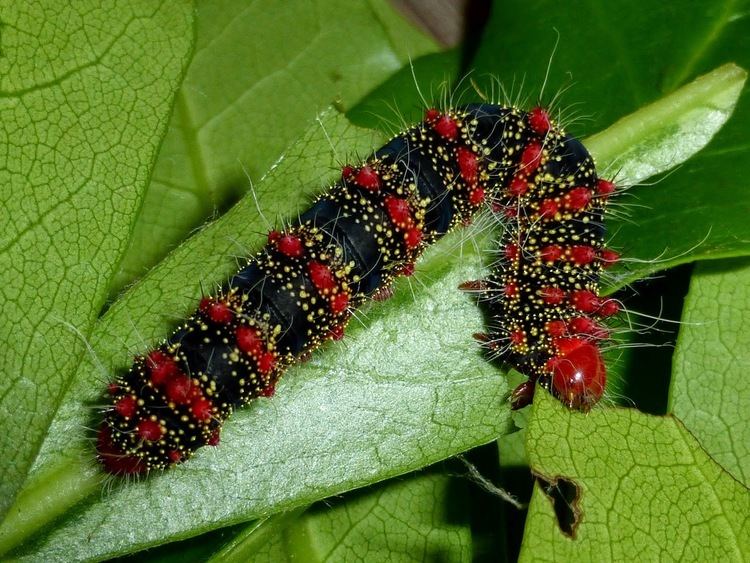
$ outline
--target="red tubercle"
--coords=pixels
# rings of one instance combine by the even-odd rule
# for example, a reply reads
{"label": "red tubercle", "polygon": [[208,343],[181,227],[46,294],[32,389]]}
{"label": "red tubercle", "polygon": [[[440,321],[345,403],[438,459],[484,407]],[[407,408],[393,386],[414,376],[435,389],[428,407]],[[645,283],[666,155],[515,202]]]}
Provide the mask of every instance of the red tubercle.
{"label": "red tubercle", "polygon": [[545,303],[551,305],[557,305],[563,302],[566,296],[565,291],[560,288],[556,287],[545,287],[540,291],[540,295]]}
{"label": "red tubercle", "polygon": [[112,396],[113,396],[119,393],[120,389],[120,388],[118,384],[114,382],[110,382],[107,386],[107,393]]}
{"label": "red tubercle", "polygon": [[539,216],[546,218],[551,218],[555,216],[559,211],[560,206],[558,202],[550,198],[542,200],[539,206]]}
{"label": "red tubercle", "polygon": [[579,334],[583,333],[587,333],[590,328],[595,324],[593,320],[588,317],[584,316],[576,317],[569,320],[569,326],[572,332]]}
{"label": "red tubercle", "polygon": [[176,464],[182,461],[182,453],[178,450],[173,450],[169,451],[168,455],[170,462]]}
{"label": "red tubercle", "polygon": [[255,357],[259,355],[263,349],[265,344],[260,331],[257,329],[244,325],[239,325],[235,331],[235,336],[238,348],[247,354]]}
{"label": "red tubercle", "polygon": [[408,262],[403,265],[398,271],[399,275],[409,277],[413,275],[415,271],[415,264],[412,262]]}
{"label": "red tubercle", "polygon": [[260,391],[259,396],[266,398],[270,398],[274,396],[276,391],[276,382],[270,383],[264,388]]}
{"label": "red tubercle", "polygon": [[97,436],[97,451],[98,457],[104,468],[107,473],[118,476],[139,474],[147,472],[147,467],[139,457],[125,454],[112,440],[111,429],[106,425],[102,425]]}
{"label": "red tubercle", "polygon": [[548,112],[541,107],[537,106],[528,113],[528,122],[530,127],[539,135],[544,135],[551,129],[551,121]]}
{"label": "red tubercle", "polygon": [[508,194],[514,197],[519,197],[525,194],[529,190],[528,182],[523,174],[516,174],[513,178],[508,186]]}
{"label": "red tubercle", "polygon": [[150,442],[158,441],[162,436],[164,431],[161,425],[156,421],[149,419],[144,419],[137,424],[136,431],[140,439]]}
{"label": "red tubercle", "polygon": [[360,187],[367,190],[376,191],[380,189],[380,179],[377,171],[368,165],[361,167],[354,177],[354,182]]}
{"label": "red tubercle", "polygon": [[166,385],[165,391],[168,401],[177,404],[187,404],[191,397],[191,393],[192,381],[187,375],[180,375],[171,379],[170,379]]}
{"label": "red tubercle", "polygon": [[455,120],[448,115],[442,115],[434,122],[433,128],[436,133],[447,140],[454,140],[458,134],[458,126]]}
{"label": "red tubercle", "polygon": [[272,230],[268,232],[267,238],[268,244],[270,244],[274,245],[278,242],[281,237],[282,236],[280,232],[276,230]]}
{"label": "red tubercle", "polygon": [[591,264],[596,258],[596,252],[593,247],[585,245],[575,245],[570,248],[569,255],[570,260],[577,265],[581,266]]}
{"label": "red tubercle", "polygon": [[486,195],[485,190],[481,187],[475,187],[469,194],[469,203],[475,206],[477,206],[483,203],[485,199]]}
{"label": "red tubercle", "polygon": [[351,180],[355,172],[355,168],[353,166],[349,165],[345,165],[342,169],[341,174],[343,180]]}
{"label": "red tubercle", "polygon": [[478,176],[478,159],[475,153],[471,150],[465,147],[457,147],[457,160],[462,178],[470,185],[476,183]]}
{"label": "red tubercle", "polygon": [[434,108],[430,108],[425,111],[425,118],[424,116],[425,121],[430,122],[436,121],[441,115],[440,111]]}
{"label": "red tubercle", "polygon": [[227,303],[213,299],[214,298],[204,297],[200,303],[199,310],[214,323],[219,324],[228,324],[234,319],[234,313],[231,308]]}
{"label": "red tubercle", "polygon": [[563,203],[566,209],[574,211],[580,211],[587,207],[593,197],[593,194],[591,190],[585,187],[575,187],[566,194],[563,198]]}
{"label": "red tubercle", "polygon": [[528,176],[535,172],[541,163],[543,152],[543,148],[541,144],[537,142],[531,142],[526,147],[521,156],[520,171],[527,176]]}
{"label": "red tubercle", "polygon": [[548,262],[554,262],[558,260],[562,257],[563,253],[563,249],[558,245],[547,245],[549,246],[542,247],[539,251],[539,256],[543,261]]}
{"label": "red tubercle", "polygon": [[410,229],[406,231],[405,235],[405,239],[406,245],[408,249],[413,249],[419,247],[422,240],[422,233],[419,229],[415,227]]}
{"label": "red tubercle", "polygon": [[115,403],[114,408],[118,415],[124,418],[130,418],[134,416],[136,412],[137,408],[137,401],[135,397],[131,395],[127,395],[119,400]]}
{"label": "red tubercle", "polygon": [[344,325],[337,325],[330,328],[330,336],[332,340],[338,341],[343,339],[344,335]]}
{"label": "red tubercle", "polygon": [[600,325],[590,318],[585,316],[571,318],[568,324],[568,326],[573,333],[586,336],[595,339],[603,339],[608,338],[609,334],[608,330]]}
{"label": "red tubercle", "polygon": [[150,352],[146,357],[147,365],[151,368],[155,367],[164,363],[172,363],[174,359],[161,350],[157,349]]}
{"label": "red tubercle", "polygon": [[519,245],[514,243],[510,243],[506,245],[504,253],[505,257],[510,260],[516,260],[519,256],[520,249]]}
{"label": "red tubercle", "polygon": [[331,310],[334,314],[338,314],[344,311],[348,308],[349,302],[349,295],[345,293],[338,293],[331,298],[330,305]]}
{"label": "red tubercle", "polygon": [[267,351],[260,355],[257,361],[257,365],[259,373],[263,375],[268,375],[275,369],[277,362],[276,356],[273,352]]}
{"label": "red tubercle", "polygon": [[213,413],[213,406],[210,400],[201,397],[193,400],[190,405],[190,411],[193,417],[200,422],[204,422],[210,419]]}
{"label": "red tubercle", "polygon": [[514,206],[501,206],[502,211],[505,216],[509,219],[512,219],[517,217],[519,212],[518,208]]}
{"label": "red tubercle", "polygon": [[598,310],[598,314],[604,317],[610,317],[619,313],[620,309],[620,305],[615,299],[610,299],[603,302]]}
{"label": "red tubercle", "polygon": [[526,332],[520,329],[517,329],[510,332],[510,340],[513,346],[520,346],[525,343],[526,339]]}
{"label": "red tubercle", "polygon": [[602,262],[604,267],[607,268],[617,263],[621,258],[620,253],[610,249],[603,249],[600,253],[600,258]]}
{"label": "red tubercle", "polygon": [[311,261],[307,267],[310,278],[313,284],[320,293],[327,294],[337,287],[337,284],[333,273],[328,266],[317,261]]}
{"label": "red tubercle", "polygon": [[513,282],[509,282],[504,286],[503,291],[506,298],[513,299],[519,297],[519,288],[517,284]]}
{"label": "red tubercle", "polygon": [[220,427],[217,427],[212,433],[210,437],[208,438],[207,443],[208,446],[218,446],[220,442]]}
{"label": "red tubercle", "polygon": [[302,256],[304,252],[303,244],[300,238],[291,234],[282,234],[277,241],[277,249],[284,255],[290,258],[298,258]]}
{"label": "red tubercle", "polygon": [[548,321],[545,325],[545,330],[548,334],[554,338],[558,338],[561,337],[567,333],[567,326],[565,321],[559,319],[557,320]]}
{"label": "red tubercle", "polygon": [[612,182],[603,179],[599,179],[597,183],[597,188],[596,190],[598,195],[606,198],[607,197],[616,191],[616,185]]}
{"label": "red tubercle", "polygon": [[145,360],[145,364],[149,370],[151,383],[156,386],[161,386],[170,378],[179,373],[179,369],[173,358],[160,350],[154,350],[148,354]]}
{"label": "red tubercle", "polygon": [[584,313],[595,313],[600,306],[600,301],[597,295],[588,290],[577,290],[570,293],[569,298],[571,304],[575,309]]}
{"label": "red tubercle", "polygon": [[571,352],[587,342],[583,339],[574,337],[557,338],[554,343],[557,350],[557,355],[565,355]]}
{"label": "red tubercle", "polygon": [[584,339],[576,338],[558,339],[565,342],[563,347],[558,346],[558,354],[548,362],[548,367],[552,373],[552,388],[560,399],[570,407],[587,411],[600,399],[604,392],[606,381],[606,369],[600,352],[598,348]]}
{"label": "red tubercle", "polygon": [[408,200],[389,195],[385,199],[385,203],[386,209],[391,220],[396,226],[402,229],[410,228],[414,225]]}

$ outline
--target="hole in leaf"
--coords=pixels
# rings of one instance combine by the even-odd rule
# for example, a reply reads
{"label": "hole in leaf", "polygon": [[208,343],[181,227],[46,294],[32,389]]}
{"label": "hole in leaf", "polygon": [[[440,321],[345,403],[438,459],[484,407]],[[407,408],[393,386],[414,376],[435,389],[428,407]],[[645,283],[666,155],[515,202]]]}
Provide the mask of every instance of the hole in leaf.
{"label": "hole in leaf", "polygon": [[543,491],[552,504],[559,527],[562,533],[571,539],[575,539],[576,530],[582,518],[582,512],[579,505],[581,494],[580,486],[573,480],[562,477],[556,477],[548,480],[544,477],[537,474],[536,477]]}

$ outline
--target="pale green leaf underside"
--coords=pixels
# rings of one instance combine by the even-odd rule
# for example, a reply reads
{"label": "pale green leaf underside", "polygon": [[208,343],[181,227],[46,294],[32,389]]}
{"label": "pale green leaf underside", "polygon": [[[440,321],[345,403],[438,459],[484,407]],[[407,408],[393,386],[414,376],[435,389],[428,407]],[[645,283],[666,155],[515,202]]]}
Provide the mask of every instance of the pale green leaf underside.
{"label": "pale green leaf underside", "polygon": [[671,169],[702,149],[724,124],[733,111],[746,80],[747,72],[731,63],[698,78],[679,90],[620,120],[605,131],[585,140],[585,144],[594,157],[602,164],[597,171],[602,175],[615,178],[619,185],[628,186],[640,183],[660,172]]}

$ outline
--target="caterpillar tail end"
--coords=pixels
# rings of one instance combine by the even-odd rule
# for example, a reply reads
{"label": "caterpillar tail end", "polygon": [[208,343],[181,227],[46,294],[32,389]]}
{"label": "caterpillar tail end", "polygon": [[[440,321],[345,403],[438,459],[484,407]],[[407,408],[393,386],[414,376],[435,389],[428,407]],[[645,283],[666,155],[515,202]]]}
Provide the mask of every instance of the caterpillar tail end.
{"label": "caterpillar tail end", "polygon": [[133,455],[129,455],[121,450],[114,442],[112,438],[111,429],[106,424],[102,424],[97,437],[97,456],[105,471],[109,474],[119,476],[143,474],[147,472],[148,468],[141,458]]}

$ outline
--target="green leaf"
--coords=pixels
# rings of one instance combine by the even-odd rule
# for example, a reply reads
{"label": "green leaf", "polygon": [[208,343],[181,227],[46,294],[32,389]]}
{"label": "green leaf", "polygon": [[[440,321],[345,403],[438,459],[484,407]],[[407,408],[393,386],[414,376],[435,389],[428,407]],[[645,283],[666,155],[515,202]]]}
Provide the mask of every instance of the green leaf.
{"label": "green leaf", "polygon": [[[226,442],[218,459],[206,453],[168,475],[140,484],[93,505],[71,525],[63,525],[33,554],[46,556],[81,545],[80,536],[90,537],[85,556],[111,556],[233,522],[309,503],[326,496],[414,469],[495,438],[506,429],[508,413],[502,382],[477,351],[466,354],[466,335],[481,329],[481,318],[470,301],[454,290],[460,281],[480,276],[480,261],[473,246],[456,247],[456,237],[439,243],[426,257],[418,277],[430,291],[400,293],[385,305],[365,312],[370,320],[366,331],[357,326],[347,346],[327,352],[325,364],[298,367],[285,379],[271,412],[261,408],[262,403],[237,413],[225,429]],[[254,198],[248,198],[177,251],[108,311],[92,337],[92,347],[108,369],[124,367],[129,359],[120,339],[126,338],[125,345],[137,348],[142,338],[157,339],[171,323],[162,311],[188,309],[204,287],[231,273],[236,266],[229,257],[234,241],[259,239],[256,225],[260,219]],[[340,152],[378,144],[355,130],[341,117],[334,117],[312,130],[257,189],[260,206],[290,216],[302,202],[284,197],[283,185],[319,186],[322,160]],[[51,431],[43,456],[61,460],[72,451],[67,428],[86,425],[87,413],[80,403],[82,397],[96,398],[95,381],[101,377],[92,361],[77,384]],[[153,504],[165,495],[175,496],[177,485],[194,493],[180,502],[193,517],[161,511]],[[116,530],[125,523],[140,534],[121,539]],[[212,475],[215,470],[234,474],[233,480],[218,483]],[[186,287],[184,279],[200,279],[206,270],[212,274],[204,283]],[[298,457],[301,451],[307,452],[318,471],[311,471],[307,457]],[[112,529],[99,523],[105,514],[111,517]],[[131,510],[134,504],[142,508],[136,517]],[[389,450],[389,437],[400,436]],[[453,246],[452,259],[444,256]]]}
{"label": "green leaf", "polygon": [[178,94],[175,108],[127,254],[110,289],[112,295],[140,277],[201,224],[219,211],[226,209],[249,190],[283,154],[286,149],[306,131],[319,112],[332,104],[344,110],[409,60],[435,48],[434,43],[411,29],[381,0],[363,2],[331,1],[239,2],[235,0],[212,0],[197,3],[195,54]]}
{"label": "green leaf", "polygon": [[[480,274],[479,259],[469,246],[460,257],[455,238],[434,249],[417,277],[428,287],[404,287],[392,303],[367,309],[369,329],[355,327],[345,342],[320,351],[310,364],[290,371],[273,402],[261,401],[239,414],[227,425],[224,444],[166,475],[141,483],[125,485],[106,496],[96,495],[61,519],[21,553],[32,560],[48,557],[104,557],[200,533],[210,528],[279,511],[399,473],[461,450],[506,430],[505,381],[484,365],[467,336],[482,325],[469,300],[455,295],[455,283]],[[67,509],[74,500],[98,486],[89,474],[93,469],[91,446],[85,443],[83,426],[94,424],[88,405],[96,404],[109,373],[127,366],[130,354],[144,350],[167,334],[171,326],[193,308],[202,283],[207,289],[224,280],[234,268],[231,254],[244,255],[256,249],[268,224],[256,211],[253,200],[248,198],[216,224],[207,228],[170,256],[110,309],[93,331],[91,342],[105,369],[87,359],[61,407],[37,461],[34,477],[18,513],[38,512],[37,525]],[[632,80],[639,96],[623,96],[623,74],[613,64],[611,54],[591,48],[604,33],[599,26],[580,24],[591,15],[546,1],[537,20],[525,18],[534,7],[516,6],[518,18],[503,8],[485,33],[484,71],[509,60],[527,71],[543,72],[553,40],[552,25],[565,26],[564,63],[554,62],[554,72],[583,71],[583,96],[577,88],[568,99],[584,101],[587,111],[602,109],[586,132],[591,132],[661,96],[699,71],[695,63],[685,64],[675,75],[669,66],[687,51],[682,44],[673,50],[663,49],[676,39],[661,6],[651,11],[613,5],[613,21],[637,19],[624,25],[643,59],[644,77]],[[634,256],[652,258],[674,242],[692,249],[710,223],[719,225],[705,245],[705,256],[747,252],[746,224],[738,219],[743,206],[748,166],[739,158],[746,133],[748,104],[743,100],[733,123],[711,145],[697,173],[698,186],[684,180],[658,207],[659,215],[637,212],[636,223],[651,219],[640,232],[621,224],[614,228],[624,248],[642,248]],[[272,222],[292,216],[306,205],[307,195],[321,190],[334,175],[328,170],[379,145],[368,133],[347,128],[345,123],[327,118],[323,121],[338,150],[333,156],[319,129],[291,149],[275,174],[256,184],[261,209]],[[747,18],[729,16],[716,22],[683,5],[685,37],[695,28],[712,30],[720,45],[709,58],[690,50],[690,57],[704,71],[750,51],[742,48]],[[632,191],[642,201],[671,186],[690,163],[656,186]],[[49,474],[78,485],[60,493]],[[231,133],[241,136],[246,130],[244,116],[237,116]],[[672,213],[682,217],[669,231],[660,230]],[[437,337],[444,337],[449,349],[435,351]],[[50,498],[52,506],[34,507],[34,499]],[[398,33],[387,33],[394,45],[406,40]],[[180,179],[186,167],[177,166],[169,173]],[[288,104],[272,107],[279,116],[289,109]],[[732,186],[723,194],[715,194],[715,185]],[[222,28],[222,10],[216,11],[216,29]],[[672,76],[661,88],[657,80],[664,75]],[[329,41],[331,50],[340,49],[341,41]],[[495,71],[509,84],[513,76]],[[542,84],[529,73],[527,83]],[[244,182],[240,165],[234,176]],[[157,246],[167,238],[146,241]],[[276,34],[285,39],[291,30]]]}
{"label": "green leaf", "polygon": [[316,506],[297,519],[282,527],[276,519],[271,523],[275,533],[261,542],[256,541],[257,528],[252,528],[249,534],[232,542],[211,559],[211,563],[223,563],[249,561],[262,562],[306,561],[312,563],[362,560],[367,561],[382,560],[387,553],[388,561],[471,561],[472,541],[468,517],[467,482],[433,470],[377,485]]}
{"label": "green leaf", "polygon": [[[532,470],[548,483],[570,483],[579,490],[570,503],[558,502],[559,516],[539,481],[535,487],[524,536],[520,560],[574,560],[578,561],[683,559],[696,561],[721,560],[741,561],[750,554],[750,491],[734,479],[712,460],[680,422],[673,418],[646,415],[633,410],[614,408],[596,409],[587,415],[570,411],[547,393],[539,392],[535,400],[528,430],[528,448]],[[559,522],[572,514],[577,521],[573,538],[563,535]]]}
{"label": "green leaf", "polygon": [[700,264],[696,269],[685,304],[682,326],[674,357],[674,374],[670,391],[670,409],[685,425],[709,454],[740,482],[750,487],[750,427],[747,414],[750,410],[750,379],[746,376],[750,366],[750,262],[746,258]]}
{"label": "green leaf", "polygon": [[105,8],[93,0],[69,4],[48,1],[16,4],[2,13],[0,120],[2,124],[0,178],[0,219],[4,228],[0,245],[1,306],[4,321],[0,326],[0,344],[3,350],[0,371],[0,516],[4,514],[27,475],[62,396],[85,348],[81,338],[87,335],[106,298],[108,284],[125,249],[181,77],[191,46],[192,5],[188,2],[157,3],[137,0]]}

